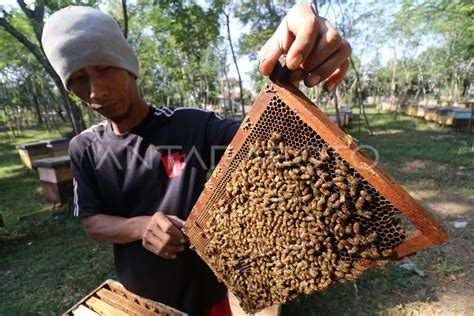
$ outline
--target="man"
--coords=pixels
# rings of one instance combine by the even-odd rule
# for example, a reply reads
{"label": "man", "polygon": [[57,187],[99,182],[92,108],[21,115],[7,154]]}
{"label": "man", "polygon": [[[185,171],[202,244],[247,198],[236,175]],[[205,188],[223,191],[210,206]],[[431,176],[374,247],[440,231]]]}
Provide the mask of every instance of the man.
{"label": "man", "polygon": [[[108,121],[92,127],[73,138],[70,143],[71,166],[74,177],[75,215],[81,217],[86,233],[95,239],[114,244],[115,265],[119,281],[128,289],[144,297],[165,303],[191,314],[225,315],[230,313],[224,284],[219,283],[211,271],[197,255],[187,247],[181,228],[204,186],[206,175],[214,157],[213,147],[228,145],[239,126],[238,122],[222,119],[213,113],[194,109],[159,109],[149,106],[140,94],[136,80],[139,75],[138,60],[113,19],[94,8],[73,6],[61,10],[51,15],[44,27],[42,42],[46,55],[67,89],[88,103],[90,107],[104,116]],[[343,40],[325,19],[318,17],[310,5],[296,5],[288,14],[260,52],[260,69],[263,75],[269,75],[282,54],[287,53],[287,67],[292,70],[291,77],[296,83],[303,79],[307,86],[313,86],[324,80],[324,88],[331,90],[342,81],[348,66],[347,60],[351,50],[349,44]]]}

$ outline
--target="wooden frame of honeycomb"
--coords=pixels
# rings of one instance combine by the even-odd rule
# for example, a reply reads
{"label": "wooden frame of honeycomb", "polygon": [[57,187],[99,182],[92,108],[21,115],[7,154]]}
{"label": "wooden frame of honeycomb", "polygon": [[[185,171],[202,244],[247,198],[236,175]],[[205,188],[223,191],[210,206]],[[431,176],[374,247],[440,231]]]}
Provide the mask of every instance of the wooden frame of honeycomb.
{"label": "wooden frame of honeycomb", "polygon": [[[323,290],[332,284],[354,279],[364,270],[402,258],[434,244],[441,244],[447,240],[447,235],[431,215],[376,163],[358,149],[358,145],[295,87],[288,80],[284,69],[278,65],[249,112],[194,207],[186,222],[184,230],[192,246],[215,273],[239,299],[242,306],[247,312],[256,312],[267,306],[288,301],[299,295]],[[406,232],[408,225],[413,231]]]}

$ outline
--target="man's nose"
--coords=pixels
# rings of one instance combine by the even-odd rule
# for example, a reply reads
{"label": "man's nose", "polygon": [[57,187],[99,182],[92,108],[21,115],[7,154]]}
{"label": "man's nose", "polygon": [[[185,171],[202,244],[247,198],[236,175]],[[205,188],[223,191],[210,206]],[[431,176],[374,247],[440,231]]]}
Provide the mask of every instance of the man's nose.
{"label": "man's nose", "polygon": [[90,78],[89,83],[90,87],[90,100],[102,101],[106,97],[108,96],[108,91],[106,83],[102,80],[98,78]]}

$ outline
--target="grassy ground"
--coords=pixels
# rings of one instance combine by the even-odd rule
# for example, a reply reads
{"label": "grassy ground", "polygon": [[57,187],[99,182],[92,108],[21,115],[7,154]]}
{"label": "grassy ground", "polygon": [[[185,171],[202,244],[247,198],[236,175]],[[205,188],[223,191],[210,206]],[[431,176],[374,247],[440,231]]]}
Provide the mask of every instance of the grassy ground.
{"label": "grassy ground", "polygon": [[[53,213],[45,213],[32,216],[20,222],[17,216],[46,208],[52,204],[42,197],[39,179],[36,172],[28,170],[21,165],[14,143],[21,143],[61,136],[70,130],[66,128],[48,134],[39,129],[32,128],[27,130],[13,142],[0,144],[0,209],[6,226],[0,229],[0,315],[56,315],[63,312],[104,280],[114,276],[110,246],[96,243],[85,236],[78,220],[67,216],[67,206],[60,207]],[[0,135],[0,139],[6,139],[5,135]]]}
{"label": "grassy ground", "polygon": [[[363,127],[360,139],[363,144],[370,145],[378,150],[381,164],[447,228],[450,238],[449,243],[421,252],[411,259],[425,276],[393,265],[383,270],[371,270],[354,283],[338,285],[323,293],[300,299],[283,307],[283,315],[409,315],[416,314],[433,315],[472,315],[474,310],[472,299],[474,295],[473,257],[474,249],[474,157],[472,136],[403,116],[394,121],[391,114],[377,114],[374,109],[369,109],[369,119],[376,135],[371,137]],[[21,165],[13,143],[0,143],[0,208],[7,226],[0,229],[0,315],[42,315],[57,314],[64,311],[107,278],[114,278],[111,247],[92,241],[85,236],[78,221],[66,215],[66,206],[54,212],[33,216],[21,222],[17,220],[18,215],[47,207],[51,204],[42,198],[39,181],[36,174],[25,169]],[[68,130],[48,135],[37,129],[30,129],[14,142],[21,143],[43,138],[59,136]],[[452,221],[468,221],[465,229],[454,229]],[[354,137],[359,138],[357,124],[353,124],[352,129],[348,130]]]}

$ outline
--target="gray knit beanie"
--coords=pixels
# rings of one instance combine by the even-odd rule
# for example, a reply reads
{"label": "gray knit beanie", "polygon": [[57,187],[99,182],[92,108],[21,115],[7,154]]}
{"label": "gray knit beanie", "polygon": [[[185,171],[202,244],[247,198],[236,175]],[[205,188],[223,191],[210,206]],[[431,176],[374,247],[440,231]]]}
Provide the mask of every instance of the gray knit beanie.
{"label": "gray knit beanie", "polygon": [[138,78],[139,68],[138,60],[134,52],[124,37],[118,25],[113,18],[94,8],[81,6],[69,6],[54,13],[49,18],[44,26],[42,38],[42,44],[48,60],[61,79],[63,84],[67,90],[67,82],[71,74],[79,69],[89,66],[112,66],[126,69]]}

